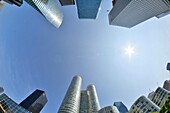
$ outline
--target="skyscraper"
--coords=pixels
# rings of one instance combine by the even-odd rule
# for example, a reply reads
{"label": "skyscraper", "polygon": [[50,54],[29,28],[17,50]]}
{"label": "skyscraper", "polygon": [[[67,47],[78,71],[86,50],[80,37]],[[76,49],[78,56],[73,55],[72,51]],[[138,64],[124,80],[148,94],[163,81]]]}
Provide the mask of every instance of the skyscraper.
{"label": "skyscraper", "polygon": [[89,113],[96,113],[100,110],[100,106],[97,94],[96,89],[94,85],[89,85],[87,88],[88,93],[89,91]]}
{"label": "skyscraper", "polygon": [[10,98],[4,93],[0,95],[0,109],[1,113],[32,113],[30,112],[24,108],[19,105]]}
{"label": "skyscraper", "polygon": [[78,17],[81,19],[96,19],[97,15],[99,11],[101,2],[103,0],[76,0],[77,7],[78,13]]}
{"label": "skyscraper", "polygon": [[160,109],[156,104],[151,101],[151,100],[144,96],[140,96],[142,97],[139,97],[131,107],[128,113],[147,113],[159,111]]}
{"label": "skyscraper", "polygon": [[3,87],[0,87],[0,94],[4,92],[4,91]]}
{"label": "skyscraper", "polygon": [[81,86],[82,80],[80,76],[75,76],[72,81],[69,87],[64,99],[58,112],[59,113],[79,113],[80,100]]}
{"label": "skyscraper", "polygon": [[154,103],[160,107],[161,107],[168,98],[168,96],[170,93],[169,91],[163,88],[159,87],[158,87],[154,93],[153,98],[151,99]]}
{"label": "skyscraper", "polygon": [[5,2],[10,4],[13,5],[14,4],[20,7],[23,3],[23,0],[0,0],[0,10]]}
{"label": "skyscraper", "polygon": [[127,113],[128,111],[127,107],[121,102],[114,102],[114,104],[112,105],[116,106],[120,113]]}
{"label": "skyscraper", "polygon": [[58,28],[61,24],[63,20],[63,14],[59,8],[55,0],[24,0],[35,9],[41,14],[51,23],[56,27]]}
{"label": "skyscraper", "polygon": [[73,0],[59,0],[62,6],[73,5],[75,5],[75,1]]}
{"label": "skyscraper", "polygon": [[130,28],[144,21],[153,17],[155,17],[159,18],[164,16],[170,13],[170,0],[114,0],[112,1],[116,1],[112,3],[115,3],[108,16],[109,16],[109,24],[112,25],[121,26]]}
{"label": "skyscraper", "polygon": [[19,105],[33,113],[39,113],[40,112],[47,102],[48,101],[46,96],[45,92],[37,89],[36,91],[35,91],[24,100],[23,100]]}
{"label": "skyscraper", "polygon": [[170,91],[170,80],[166,80],[164,83],[163,88],[169,91]]}
{"label": "skyscraper", "polygon": [[118,109],[114,106],[109,106],[105,107],[101,109],[100,109],[98,113],[119,113]]}
{"label": "skyscraper", "polygon": [[168,71],[170,71],[170,63],[168,63],[166,68],[167,68]]}
{"label": "skyscraper", "polygon": [[89,85],[87,88],[87,90],[81,90],[81,88],[82,80],[80,76],[75,76],[72,81],[65,96],[63,101],[59,109],[58,113],[98,113],[99,109],[100,111],[100,106],[96,91],[96,90],[94,85]]}

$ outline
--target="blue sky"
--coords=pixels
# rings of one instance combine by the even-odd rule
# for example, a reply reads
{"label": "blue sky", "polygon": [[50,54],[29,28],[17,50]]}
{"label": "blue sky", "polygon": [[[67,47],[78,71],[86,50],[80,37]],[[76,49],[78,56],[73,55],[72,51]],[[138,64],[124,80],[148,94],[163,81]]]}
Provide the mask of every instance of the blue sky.
{"label": "blue sky", "polygon": [[[79,20],[75,6],[62,7],[59,5],[64,14],[64,21],[60,28],[58,29],[53,26],[36,11],[25,3],[21,7],[13,6],[6,4],[3,8],[0,13],[0,85],[4,87],[6,93],[14,100],[19,103],[32,92],[37,88],[46,91],[48,102],[42,111],[42,113],[56,113],[64,97],[71,80],[74,75],[81,75],[83,79],[82,89],[85,89],[88,84],[94,84],[96,87],[100,103],[102,107],[113,104],[114,101],[123,101],[128,108],[129,108],[138,97],[142,95],[148,96],[149,90],[155,90],[158,86],[162,86],[164,80],[169,79],[170,75],[165,69],[168,61],[170,61],[170,38],[169,34],[170,24],[170,15],[159,19],[153,18],[141,24],[130,29],[113,26],[109,26],[107,9],[111,9],[111,1],[103,0],[101,7],[101,10],[96,20]],[[136,52],[134,56],[130,59],[125,55],[123,50],[129,43],[135,47]]]}

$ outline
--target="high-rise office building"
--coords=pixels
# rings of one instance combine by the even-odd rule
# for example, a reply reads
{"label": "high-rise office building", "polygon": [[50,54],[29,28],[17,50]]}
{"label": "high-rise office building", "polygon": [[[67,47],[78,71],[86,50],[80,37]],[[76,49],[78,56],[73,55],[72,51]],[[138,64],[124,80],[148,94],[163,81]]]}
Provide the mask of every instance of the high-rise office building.
{"label": "high-rise office building", "polygon": [[81,86],[82,80],[80,76],[75,76],[72,81],[68,89],[64,99],[62,103],[58,112],[59,113],[79,113],[80,99],[81,90]]}
{"label": "high-rise office building", "polygon": [[105,107],[101,109],[100,109],[98,113],[120,113],[117,108],[118,107],[112,106],[108,106],[106,107]]}
{"label": "high-rise office building", "polygon": [[21,106],[19,105],[10,98],[4,93],[0,95],[0,110],[1,112],[0,113],[32,113],[30,112]]}
{"label": "high-rise office building", "polygon": [[41,14],[51,23],[56,27],[58,28],[61,24],[63,20],[63,14],[59,8],[55,0],[24,0],[35,9]]}
{"label": "high-rise office building", "polygon": [[131,107],[128,113],[147,113],[159,111],[160,109],[156,104],[151,101],[151,100],[144,96],[141,96],[141,97],[137,99],[133,105]]}
{"label": "high-rise office building", "polygon": [[148,94],[148,97],[151,101],[153,99],[155,92],[153,90],[152,92]]}
{"label": "high-rise office building", "polygon": [[59,0],[62,6],[75,5],[75,0]]}
{"label": "high-rise office building", "polygon": [[0,94],[4,92],[4,91],[3,87],[0,87]]}
{"label": "high-rise office building", "polygon": [[98,111],[99,109],[100,111],[100,106],[97,94],[96,89],[94,85],[90,85],[87,87],[87,91],[89,92],[89,98],[88,96],[89,100],[89,113],[97,113]]}
{"label": "high-rise office building", "polygon": [[167,68],[168,71],[170,71],[170,63],[168,63],[166,68]]}
{"label": "high-rise office building", "polygon": [[78,17],[81,19],[96,19],[97,16],[100,8],[101,2],[103,0],[76,0],[76,2],[78,13]]}
{"label": "high-rise office building", "polygon": [[113,106],[114,105],[116,108],[117,106],[117,110],[118,109],[120,113],[127,113],[128,111],[127,107],[121,102],[114,102]]}
{"label": "high-rise office building", "polygon": [[46,95],[44,91],[40,90],[36,89],[38,90],[36,90],[24,100],[23,100],[19,105],[33,113],[39,113],[45,105],[47,102],[48,101]]}
{"label": "high-rise office building", "polygon": [[12,5],[14,4],[20,7],[23,3],[23,0],[0,0],[0,10],[4,4],[4,3],[8,3]]}
{"label": "high-rise office building", "polygon": [[82,80],[80,76],[75,76],[72,81],[65,96],[63,101],[59,109],[58,113],[98,113],[99,109],[100,111],[100,106],[98,98],[95,87],[94,85],[89,85],[87,88],[87,90],[81,90],[81,88]]}
{"label": "high-rise office building", "polygon": [[153,17],[155,17],[159,18],[164,16],[170,13],[170,0],[112,0],[116,2],[115,3],[108,16],[109,16],[109,23],[110,25],[114,25],[119,26],[126,27],[130,28],[144,21]]}
{"label": "high-rise office building", "polygon": [[168,98],[168,97],[170,93],[169,91],[163,88],[159,87],[158,87],[154,93],[153,98],[150,100],[152,101],[157,105],[160,107],[161,107]]}
{"label": "high-rise office building", "polygon": [[170,91],[170,80],[166,80],[164,83],[163,88],[169,91]]}

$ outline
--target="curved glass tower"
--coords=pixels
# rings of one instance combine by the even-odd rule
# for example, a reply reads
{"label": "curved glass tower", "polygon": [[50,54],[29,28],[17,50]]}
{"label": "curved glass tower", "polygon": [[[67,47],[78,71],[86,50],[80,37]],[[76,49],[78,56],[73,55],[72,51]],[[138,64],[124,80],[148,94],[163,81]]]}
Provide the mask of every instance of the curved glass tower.
{"label": "curved glass tower", "polygon": [[61,24],[63,20],[63,14],[59,8],[55,0],[25,0],[26,2],[39,12],[51,23],[56,27],[58,28]]}
{"label": "curved glass tower", "polygon": [[59,109],[58,113],[79,113],[80,102],[81,86],[82,80],[80,76],[75,76],[72,80],[71,84],[70,85],[63,101]]}

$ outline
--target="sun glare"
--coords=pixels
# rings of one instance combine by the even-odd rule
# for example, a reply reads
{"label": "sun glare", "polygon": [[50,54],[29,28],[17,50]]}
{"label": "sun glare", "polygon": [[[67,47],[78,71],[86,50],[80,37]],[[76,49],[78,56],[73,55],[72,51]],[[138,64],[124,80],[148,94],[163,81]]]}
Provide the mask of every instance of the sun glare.
{"label": "sun glare", "polygon": [[124,49],[125,53],[126,56],[127,54],[130,58],[135,52],[134,49],[135,48],[130,45],[127,45],[129,46]]}

